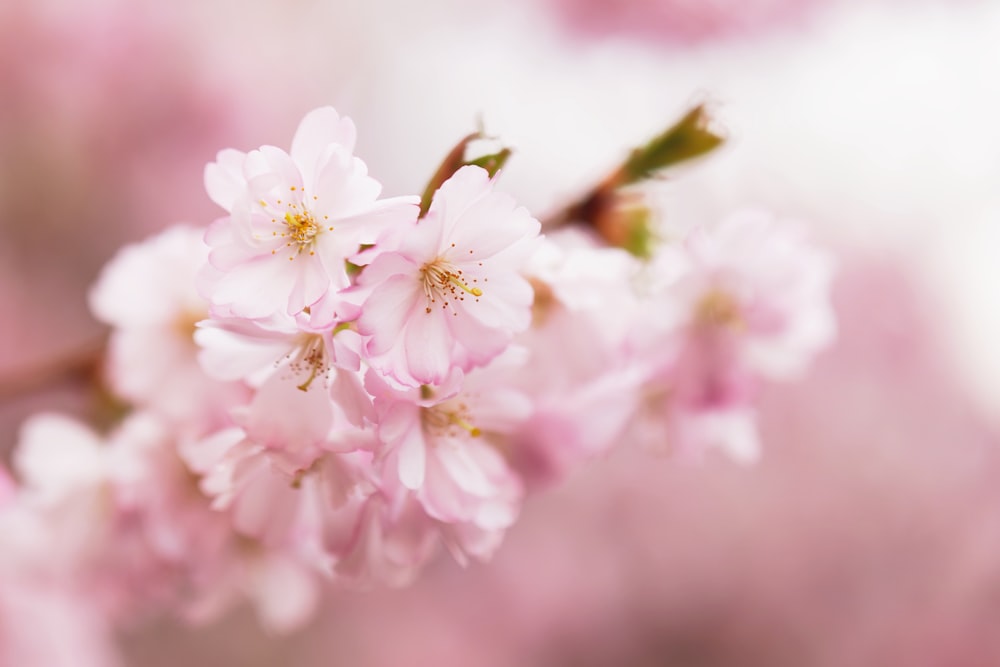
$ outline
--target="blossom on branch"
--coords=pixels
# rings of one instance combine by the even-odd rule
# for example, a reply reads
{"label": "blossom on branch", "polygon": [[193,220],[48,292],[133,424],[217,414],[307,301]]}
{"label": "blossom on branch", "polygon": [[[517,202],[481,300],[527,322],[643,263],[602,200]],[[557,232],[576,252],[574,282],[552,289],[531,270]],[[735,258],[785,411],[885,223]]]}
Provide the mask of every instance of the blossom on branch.
{"label": "blossom on branch", "polygon": [[365,349],[368,363],[403,386],[435,385],[443,382],[453,367],[465,371],[488,363],[506,348],[515,333],[526,329],[531,320],[532,287],[519,272],[535,248],[541,224],[508,196],[493,191],[493,182],[484,168],[467,165],[456,172],[437,192],[426,216],[379,241],[383,248],[359,276],[359,285],[370,292],[363,304],[357,330],[367,338]]}
{"label": "blossom on branch", "polygon": [[247,154],[231,149],[220,152],[216,162],[206,167],[205,180],[210,197],[230,214],[211,225],[205,239],[211,248],[210,265],[202,275],[201,288],[218,313],[247,318],[263,318],[279,312],[294,316],[334,291],[350,286],[345,263],[355,255],[362,244],[372,243],[384,228],[409,223],[417,216],[419,199],[415,197],[400,197],[380,200],[381,185],[368,175],[366,165],[354,155],[355,129],[351,119],[342,118],[330,106],[308,113],[295,134],[290,154],[274,146],[264,146]]}

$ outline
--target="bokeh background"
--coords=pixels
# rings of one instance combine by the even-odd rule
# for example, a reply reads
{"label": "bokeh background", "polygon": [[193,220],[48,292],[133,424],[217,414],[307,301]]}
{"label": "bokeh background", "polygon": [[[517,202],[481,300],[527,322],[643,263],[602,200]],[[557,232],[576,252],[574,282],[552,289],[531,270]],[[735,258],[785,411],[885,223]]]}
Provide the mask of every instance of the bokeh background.
{"label": "bokeh background", "polygon": [[330,594],[318,618],[291,637],[268,637],[244,609],[207,628],[188,628],[170,618],[143,619],[120,636],[126,665],[330,666],[335,665],[699,666],[1000,665],[1000,352],[1000,2],[984,0],[309,0],[154,2],[150,0],[8,0],[0,5],[0,452],[10,453],[21,419],[40,408],[90,413],[86,363],[104,333],[86,311],[86,290],[115,249],[180,220],[206,225],[218,213],[202,191],[202,167],[223,147],[286,146],[300,117],[312,107],[331,103],[359,125],[359,153],[390,195],[419,192],[447,148],[481,123],[516,149],[502,186],[541,216],[579,192],[695,102],[706,101],[731,139],[719,154],[673,174],[662,190],[663,211],[674,226],[711,224],[733,209],[760,206],[804,223],[839,259],[834,295],[840,338],[799,382],[768,388],[762,407],[763,460],[747,469],[719,457],[694,465],[622,447],[530,501],[493,563],[464,568],[441,559],[409,590]]}

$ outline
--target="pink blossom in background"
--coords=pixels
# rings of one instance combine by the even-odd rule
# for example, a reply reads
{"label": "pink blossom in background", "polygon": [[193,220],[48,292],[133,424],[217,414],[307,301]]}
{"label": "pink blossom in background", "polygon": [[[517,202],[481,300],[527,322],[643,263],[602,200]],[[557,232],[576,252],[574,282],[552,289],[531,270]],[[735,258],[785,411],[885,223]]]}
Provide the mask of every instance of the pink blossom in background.
{"label": "pink blossom in background", "polygon": [[529,353],[518,372],[509,379],[531,399],[534,411],[520,427],[512,445],[506,450],[513,466],[531,483],[556,482],[581,462],[604,453],[621,442],[621,436],[636,409],[641,372],[629,363],[628,338],[634,334],[641,303],[636,291],[645,291],[642,264],[622,249],[606,247],[579,230],[565,229],[546,234],[525,270],[535,291],[532,326],[514,339]]}
{"label": "pink blossom in background", "polygon": [[108,385],[122,398],[186,424],[194,432],[217,425],[226,410],[244,400],[246,391],[234,383],[215,382],[207,376],[199,364],[198,349],[193,340],[196,323],[208,317],[208,305],[195,289],[195,277],[207,260],[208,250],[203,241],[203,230],[188,226],[175,226],[146,241],[123,248],[105,267],[90,292],[90,302],[95,318],[115,328],[108,343],[106,374]]}
{"label": "pink blossom in background", "polygon": [[[876,2],[852,0],[547,0],[558,20],[577,32],[589,37],[620,37],[643,40],[662,45],[689,47],[704,46],[742,38],[762,38],[773,32],[796,30],[823,20],[824,10],[852,6],[863,9],[880,3],[900,11],[921,4],[884,0]],[[983,0],[927,0],[923,5],[971,6]]]}
{"label": "pink blossom in background", "polygon": [[[86,310],[86,290],[101,266],[124,243],[178,220],[211,215],[212,205],[203,194],[202,168],[220,144],[235,141],[262,121],[240,112],[240,84],[223,84],[205,68],[189,35],[177,28],[178,8],[120,1],[75,3],[15,0],[0,7],[0,161],[0,283],[0,308],[20,316],[0,318],[0,372],[16,378],[89,349],[102,333]],[[29,412],[29,396],[3,406],[0,412],[1,451],[9,450],[18,422]],[[81,410],[80,402],[55,392],[47,394],[48,404]]]}
{"label": "pink blossom in background", "polygon": [[0,667],[20,667],[24,665],[51,665],[55,667],[115,667],[119,665],[108,619],[95,605],[87,590],[75,584],[60,568],[60,554],[54,553],[42,516],[26,507],[13,495],[0,500],[0,531],[4,536],[0,557]]}
{"label": "pink blossom in background", "polygon": [[749,35],[806,18],[814,8],[831,3],[831,0],[549,0],[560,18],[572,27],[585,33],[600,35],[621,35],[644,38],[664,43],[688,45],[719,39]]}
{"label": "pink blossom in background", "polygon": [[674,253],[665,253],[666,267],[651,267],[673,277],[646,302],[646,312],[634,337],[640,365],[648,369],[634,426],[626,439],[686,456],[699,456],[699,447],[717,445],[739,460],[754,461],[761,452],[753,416],[762,380],[800,377],[813,357],[835,339],[835,320],[827,297],[832,277],[833,258],[811,246],[792,225],[779,223],[759,211],[734,213],[715,228],[697,228]]}
{"label": "pink blossom in background", "polygon": [[119,663],[109,627],[99,615],[95,614],[87,595],[61,584],[25,578],[22,567],[10,572],[6,563],[0,566],[0,667],[20,667],[24,665],[45,665],[53,667],[116,667]]}
{"label": "pink blossom in background", "polygon": [[[39,552],[33,568],[43,569],[52,580],[87,597],[91,613],[117,623],[135,619],[160,605],[174,603],[185,574],[199,567],[211,567],[218,539],[204,539],[226,528],[206,515],[207,503],[163,504],[174,498],[183,501],[183,494],[166,490],[183,476],[166,449],[167,429],[149,416],[134,415],[106,441],[70,417],[38,414],[26,423],[15,456],[16,469],[23,481],[13,512],[19,512],[37,524],[34,535]],[[26,534],[23,524],[15,524],[10,532],[14,544]],[[207,528],[198,530],[196,538],[188,534],[197,528],[193,516]],[[178,547],[177,540],[186,535],[189,540]]]}

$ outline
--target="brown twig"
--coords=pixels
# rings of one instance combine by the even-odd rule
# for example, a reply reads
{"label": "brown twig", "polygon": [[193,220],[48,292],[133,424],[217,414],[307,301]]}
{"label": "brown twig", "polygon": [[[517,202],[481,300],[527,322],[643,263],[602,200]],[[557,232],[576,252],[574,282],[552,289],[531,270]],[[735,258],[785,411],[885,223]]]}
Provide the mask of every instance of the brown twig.
{"label": "brown twig", "polygon": [[106,336],[102,335],[99,339],[95,339],[37,366],[20,369],[0,377],[0,402],[4,402],[51,388],[71,383],[91,383],[96,381],[106,345]]}

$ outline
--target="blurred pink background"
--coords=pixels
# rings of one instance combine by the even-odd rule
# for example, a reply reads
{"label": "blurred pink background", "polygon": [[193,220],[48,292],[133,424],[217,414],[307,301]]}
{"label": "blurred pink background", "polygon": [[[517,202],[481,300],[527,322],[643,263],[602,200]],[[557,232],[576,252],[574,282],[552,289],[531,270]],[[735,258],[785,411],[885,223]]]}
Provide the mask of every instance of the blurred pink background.
{"label": "blurred pink background", "polygon": [[410,590],[331,594],[323,612],[304,631],[283,639],[266,636],[243,610],[208,628],[189,629],[168,618],[146,620],[122,635],[126,665],[612,665],[1000,665],[1000,357],[992,351],[1000,330],[997,249],[1000,245],[1000,3],[983,1],[731,0],[559,0],[494,3],[430,0],[425,3],[298,0],[280,3],[15,0],[0,7],[0,430],[0,451],[9,451],[23,417],[44,407],[92,414],[95,401],[71,383],[26,392],[51,366],[100,340],[102,330],[86,312],[86,290],[116,248],[180,220],[206,225],[218,212],[202,191],[202,168],[222,148],[287,143],[300,116],[318,104],[334,104],[359,125],[359,152],[390,195],[419,191],[442,155],[480,119],[516,148],[502,185],[540,215],[579,191],[696,100],[708,99],[732,139],[719,154],[676,175],[661,193],[670,222],[682,228],[714,222],[734,207],[761,206],[806,223],[840,257],[835,296],[841,337],[800,383],[770,387],[762,411],[764,455],[758,466],[743,468],[719,457],[696,467],[623,446],[530,502],[493,563],[464,570],[441,560]]}

